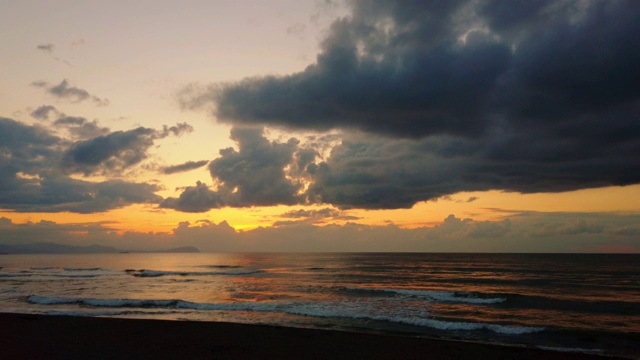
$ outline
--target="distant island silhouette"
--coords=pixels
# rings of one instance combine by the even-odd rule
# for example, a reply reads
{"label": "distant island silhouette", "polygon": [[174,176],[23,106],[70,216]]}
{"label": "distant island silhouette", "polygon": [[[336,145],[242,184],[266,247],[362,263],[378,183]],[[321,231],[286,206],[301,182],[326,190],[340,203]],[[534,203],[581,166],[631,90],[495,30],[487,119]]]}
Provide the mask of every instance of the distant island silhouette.
{"label": "distant island silhouette", "polygon": [[172,253],[199,253],[200,251],[195,247],[189,246],[158,250],[132,250],[120,249],[113,247],[94,244],[86,246],[78,246],[54,243],[50,242],[40,242],[38,243],[32,243],[16,245],[10,245],[0,244],[0,253],[5,254],[88,254],[111,253]]}

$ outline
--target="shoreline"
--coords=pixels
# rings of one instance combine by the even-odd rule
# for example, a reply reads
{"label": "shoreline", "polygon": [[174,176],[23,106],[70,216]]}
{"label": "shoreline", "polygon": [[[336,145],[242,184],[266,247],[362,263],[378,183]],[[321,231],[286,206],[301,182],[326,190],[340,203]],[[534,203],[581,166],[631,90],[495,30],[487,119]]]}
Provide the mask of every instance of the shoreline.
{"label": "shoreline", "polygon": [[65,316],[11,313],[0,313],[0,345],[3,359],[67,359],[80,358],[103,359],[357,359],[529,359],[617,359],[609,356],[460,341],[429,338],[284,327],[279,326],[215,322]]}

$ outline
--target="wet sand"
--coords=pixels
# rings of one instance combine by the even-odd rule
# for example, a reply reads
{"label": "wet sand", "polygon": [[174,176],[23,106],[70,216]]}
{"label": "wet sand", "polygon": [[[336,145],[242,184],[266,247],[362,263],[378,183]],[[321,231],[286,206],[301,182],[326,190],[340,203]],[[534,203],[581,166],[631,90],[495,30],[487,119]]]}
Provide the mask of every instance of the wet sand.
{"label": "wet sand", "polygon": [[0,314],[0,358],[6,359],[234,359],[475,359],[606,359],[598,356],[464,342],[409,337],[281,327],[214,322],[175,321],[55,316],[16,314]]}

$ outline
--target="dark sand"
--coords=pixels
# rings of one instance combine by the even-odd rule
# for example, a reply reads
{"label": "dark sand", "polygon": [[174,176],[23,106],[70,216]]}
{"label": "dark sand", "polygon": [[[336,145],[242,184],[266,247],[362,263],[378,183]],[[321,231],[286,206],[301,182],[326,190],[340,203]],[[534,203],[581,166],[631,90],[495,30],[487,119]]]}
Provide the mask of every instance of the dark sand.
{"label": "dark sand", "polygon": [[14,359],[252,359],[472,359],[600,359],[595,356],[473,343],[406,337],[255,325],[209,322],[200,322],[51,316],[16,314],[0,314],[0,358],[5,360]]}

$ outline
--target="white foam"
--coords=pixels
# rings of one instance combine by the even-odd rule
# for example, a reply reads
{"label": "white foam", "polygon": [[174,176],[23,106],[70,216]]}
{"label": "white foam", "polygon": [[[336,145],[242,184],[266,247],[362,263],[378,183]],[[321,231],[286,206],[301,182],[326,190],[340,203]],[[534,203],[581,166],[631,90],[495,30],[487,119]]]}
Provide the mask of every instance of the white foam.
{"label": "white foam", "polygon": [[66,271],[96,271],[103,270],[102,268],[92,267],[88,268],[74,267],[64,267],[63,269]]}
{"label": "white foam", "polygon": [[406,296],[425,297],[436,301],[443,302],[469,303],[472,304],[492,304],[505,302],[507,298],[488,298],[476,297],[472,294],[467,292],[454,292],[446,291],[424,290],[399,289],[383,288],[371,288],[349,287],[346,289],[361,291],[372,291],[392,293]]}
{"label": "white foam", "polygon": [[566,352],[572,352],[590,354],[596,354],[603,353],[603,350],[599,349],[595,349],[575,348],[558,347],[546,346],[536,346],[540,349],[553,351]]}

